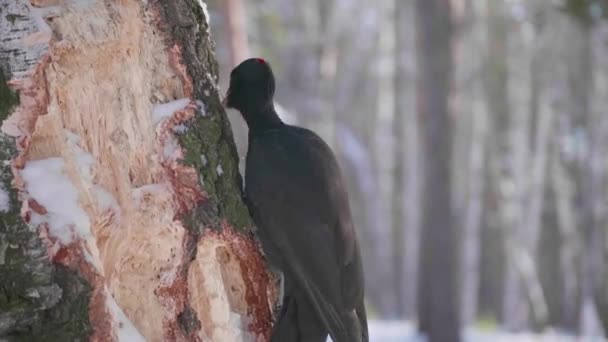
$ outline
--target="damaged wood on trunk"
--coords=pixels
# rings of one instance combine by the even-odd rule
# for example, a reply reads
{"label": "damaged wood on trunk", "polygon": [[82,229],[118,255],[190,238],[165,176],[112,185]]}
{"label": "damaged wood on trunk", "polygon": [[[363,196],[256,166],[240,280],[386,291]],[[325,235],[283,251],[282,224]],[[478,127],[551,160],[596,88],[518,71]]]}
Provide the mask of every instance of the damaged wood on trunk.
{"label": "damaged wood on trunk", "polygon": [[238,158],[227,119],[219,101],[217,85],[217,67],[208,28],[206,5],[200,1],[40,1],[19,1],[1,4],[0,33],[0,64],[4,77],[0,83],[2,182],[2,195],[8,195],[8,208],[0,213],[0,337],[35,339],[43,335],[59,340],[220,340],[224,341],[263,340],[268,336],[274,291],[258,248],[247,230],[252,226],[246,207],[242,204]]}

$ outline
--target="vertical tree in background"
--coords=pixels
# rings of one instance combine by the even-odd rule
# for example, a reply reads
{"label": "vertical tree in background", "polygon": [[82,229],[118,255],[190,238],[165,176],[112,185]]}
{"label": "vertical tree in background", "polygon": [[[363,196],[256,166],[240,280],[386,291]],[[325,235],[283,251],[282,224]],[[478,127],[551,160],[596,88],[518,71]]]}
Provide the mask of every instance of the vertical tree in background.
{"label": "vertical tree in background", "polygon": [[452,224],[450,179],[451,137],[450,131],[449,102],[452,75],[451,14],[450,2],[446,0],[416,0],[417,46],[418,50],[417,108],[422,127],[421,131],[424,166],[423,209],[419,279],[418,314],[420,331],[428,335],[429,341],[456,341],[460,340],[455,271],[455,238]]}
{"label": "vertical tree in background", "polygon": [[459,239],[459,276],[461,324],[465,326],[474,322],[477,316],[478,298],[480,282],[482,215],[485,209],[484,193],[485,181],[484,177],[487,154],[487,111],[483,97],[483,80],[479,72],[483,66],[479,51],[483,51],[485,44],[484,16],[482,10],[482,0],[467,0],[454,3],[453,22],[459,28],[457,37],[453,44],[455,65],[454,76],[455,89],[452,102],[455,119],[452,131],[454,140],[453,147],[452,170],[453,208],[455,221],[458,225]]}
{"label": "vertical tree in background", "polygon": [[390,271],[388,278],[392,287],[384,289],[390,294],[384,297],[388,302],[388,308],[390,316],[397,316],[400,309],[398,297],[402,290],[397,288],[400,284],[396,280],[400,273],[397,269],[397,262],[402,256],[403,246],[399,240],[401,230],[400,224],[393,221],[395,217],[394,208],[395,195],[399,194],[399,184],[394,184],[395,164],[395,143],[393,127],[398,124],[395,120],[395,85],[394,81],[395,67],[395,7],[398,1],[392,0],[384,0],[381,7],[384,20],[380,24],[377,45],[377,78],[378,82],[377,95],[378,99],[374,125],[374,164],[378,177],[379,196],[377,200],[381,203],[382,212],[388,228],[386,232],[389,237],[389,244],[383,247],[390,255],[388,267]]}
{"label": "vertical tree in background", "polygon": [[486,0],[487,46],[487,54],[484,71],[484,84],[487,107],[492,119],[490,129],[493,136],[489,158],[489,172],[488,179],[490,195],[497,201],[498,206],[495,212],[488,221],[494,223],[493,229],[486,229],[483,235],[482,258],[494,262],[485,263],[492,266],[486,269],[487,277],[483,277],[482,299],[487,299],[481,303],[485,312],[501,316],[504,305],[501,300],[504,292],[504,286],[502,280],[506,254],[503,243],[505,230],[500,211],[504,208],[499,182],[502,178],[503,165],[501,159],[508,151],[508,133],[510,105],[508,98],[508,73],[507,56],[508,20],[502,12],[502,2]]}
{"label": "vertical tree in background", "polygon": [[226,26],[228,37],[230,59],[232,66],[235,66],[249,56],[249,46],[247,38],[245,12],[245,8],[242,0],[223,0],[224,12]]}
{"label": "vertical tree in background", "polygon": [[396,1],[394,14],[395,46],[395,63],[394,86],[395,91],[394,122],[393,126],[395,163],[393,174],[394,184],[393,189],[393,222],[395,235],[394,240],[397,257],[394,261],[395,278],[399,316],[408,319],[415,319],[416,303],[416,277],[418,266],[420,218],[419,173],[420,166],[417,119],[414,100],[415,86],[412,81],[414,52],[413,15],[413,1]]}
{"label": "vertical tree in background", "polygon": [[[574,202],[578,209],[576,219],[580,234],[580,240],[585,247],[581,252],[579,261],[580,277],[578,325],[579,331],[584,333],[585,328],[584,317],[592,306],[595,289],[602,288],[598,283],[602,273],[603,236],[598,203],[604,203],[602,187],[603,170],[602,161],[606,156],[600,149],[600,134],[604,128],[600,125],[605,114],[605,107],[596,112],[593,107],[592,96],[594,92],[594,54],[592,42],[594,23],[594,18],[590,15],[591,11],[582,9],[591,5],[591,1],[571,1],[567,3],[570,7],[573,21],[571,29],[574,39],[571,45],[574,51],[569,54],[569,58],[566,62],[568,72],[567,77],[568,90],[571,95],[571,100],[568,104],[568,110],[570,117],[567,135],[580,146],[575,153],[571,162],[572,176],[575,187]],[[576,11],[577,6],[581,7],[581,12]]]}

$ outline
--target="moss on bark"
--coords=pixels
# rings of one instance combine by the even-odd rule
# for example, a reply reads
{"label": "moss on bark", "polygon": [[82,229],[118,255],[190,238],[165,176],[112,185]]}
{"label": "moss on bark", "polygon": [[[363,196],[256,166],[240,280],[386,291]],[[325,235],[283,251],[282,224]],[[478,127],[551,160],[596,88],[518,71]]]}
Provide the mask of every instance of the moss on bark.
{"label": "moss on bark", "polygon": [[12,91],[7,85],[7,81],[5,76],[2,70],[0,68],[0,122],[4,120],[8,115],[10,111],[14,106],[18,104],[19,100],[18,99],[18,94]]}
{"label": "moss on bark", "polygon": [[205,115],[198,115],[189,125],[188,131],[180,137],[180,142],[185,151],[184,163],[197,169],[201,177],[201,183],[210,200],[197,208],[184,220],[192,230],[199,232],[201,225],[219,228],[222,219],[226,219],[233,227],[242,230],[252,226],[252,221],[242,198],[242,180],[238,168],[238,155],[229,121],[220,102],[220,95],[217,87],[218,67],[213,50],[214,45],[209,35],[208,19],[197,0],[182,0],[163,3],[167,25],[171,27],[172,39],[181,46],[184,60],[188,73],[192,77],[194,89],[193,99],[202,101],[205,105]]}

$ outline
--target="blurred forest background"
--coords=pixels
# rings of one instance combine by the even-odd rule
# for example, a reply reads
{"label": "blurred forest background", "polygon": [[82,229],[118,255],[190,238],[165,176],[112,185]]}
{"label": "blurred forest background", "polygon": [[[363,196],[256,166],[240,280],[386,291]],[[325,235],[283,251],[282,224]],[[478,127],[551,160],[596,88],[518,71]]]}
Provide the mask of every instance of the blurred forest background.
{"label": "blurred forest background", "polygon": [[[226,89],[230,69],[248,56],[262,56],[272,64],[278,81],[277,100],[285,121],[313,129],[332,145],[339,158],[348,182],[351,202],[365,261],[368,306],[373,318],[418,321],[423,332],[440,325],[451,334],[461,326],[499,327],[508,331],[561,329],[572,334],[599,335],[608,330],[608,25],[606,0],[453,0],[449,1],[399,0],[210,0],[211,24],[221,68],[222,89]],[[247,130],[237,113],[230,114],[241,157],[246,154]]]}

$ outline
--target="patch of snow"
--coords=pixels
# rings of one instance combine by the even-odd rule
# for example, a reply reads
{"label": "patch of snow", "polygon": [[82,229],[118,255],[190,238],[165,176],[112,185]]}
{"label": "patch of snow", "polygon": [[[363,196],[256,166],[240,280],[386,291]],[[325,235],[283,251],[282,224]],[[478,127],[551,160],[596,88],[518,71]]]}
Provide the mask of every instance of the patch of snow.
{"label": "patch of snow", "polygon": [[152,121],[154,125],[158,124],[158,123],[167,118],[171,117],[176,112],[185,108],[191,102],[189,98],[180,99],[161,104],[155,104],[152,109]]}
{"label": "patch of snow", "polygon": [[[85,241],[86,246],[83,250],[85,259],[101,271],[101,264],[95,244],[90,242],[93,238],[90,228],[91,224],[89,216],[80,204],[78,190],[66,172],[66,164],[63,158],[56,157],[27,162],[24,168],[21,172],[28,195],[45,208],[47,212],[43,215],[32,212],[31,223],[35,225],[43,223],[48,223],[49,234],[57,238],[62,244],[69,244],[76,237]],[[94,185],[92,172],[95,161],[93,157],[79,146],[80,140],[79,136],[67,130],[64,132],[68,149],[72,152],[76,168],[84,185],[90,187],[98,205],[103,209],[111,208],[120,214],[120,209],[114,197],[100,186]]]}
{"label": "patch of snow", "polygon": [[210,94],[209,90],[205,89],[204,91],[204,95],[207,96],[211,95]]}
{"label": "patch of snow", "polygon": [[198,0],[198,3],[201,8],[202,9],[205,16],[205,18],[207,22],[207,33],[209,33],[209,28],[211,24],[210,20],[211,21],[207,6],[207,5],[204,1],[200,0]]}
{"label": "patch of snow", "polygon": [[170,137],[170,138],[166,140],[163,146],[163,156],[167,159],[174,159],[174,155],[179,151],[180,147],[179,143],[177,141],[174,137]]}
{"label": "patch of snow", "polygon": [[[474,326],[463,329],[462,338],[462,342],[550,342],[607,341],[599,335],[579,337],[562,333],[554,329],[549,329],[540,333],[532,333],[528,332],[512,333],[499,330],[482,330]],[[427,339],[418,332],[415,324],[411,322],[391,320],[387,321],[375,320],[368,320],[370,342],[423,342]],[[332,341],[329,337],[327,341]]]}
{"label": "patch of snow", "polygon": [[8,212],[10,209],[10,202],[9,195],[5,188],[4,188],[3,184],[0,183],[0,212]]}
{"label": "patch of snow", "polygon": [[203,167],[206,167],[208,163],[206,156],[203,153],[200,157],[201,162]]}
{"label": "patch of snow", "polygon": [[409,322],[395,321],[380,321],[372,320],[368,322],[370,342],[421,342],[425,341],[425,338],[417,332],[416,326]]}
{"label": "patch of snow", "polygon": [[74,233],[78,235],[85,240],[91,236],[89,217],[80,205],[77,190],[65,172],[65,163],[63,159],[55,157],[27,162],[21,173],[27,193],[48,211],[44,216],[33,212],[31,223],[36,225],[44,222],[48,222],[49,233],[59,239],[64,245],[73,241]]}
{"label": "patch of snow", "polygon": [[208,71],[206,75],[209,80],[213,82],[211,82],[216,88],[217,86],[217,77],[215,77],[210,73]]}
{"label": "patch of snow", "polygon": [[115,197],[101,186],[95,185],[93,188],[93,192],[97,201],[98,206],[103,210],[109,210],[107,209],[115,210],[116,214],[120,215],[120,207]]}
{"label": "patch of snow", "polygon": [[221,176],[223,173],[223,169],[221,165],[218,165],[216,168],[216,172],[218,176]]}
{"label": "patch of snow", "polygon": [[598,314],[596,305],[591,297],[587,296],[583,301],[583,305],[581,314],[580,325],[580,329],[581,335],[587,339],[590,339],[595,336],[604,336],[605,332],[604,331]]}
{"label": "patch of snow", "polygon": [[87,262],[95,267],[95,268],[100,274],[104,274],[103,269],[102,263],[100,258],[98,254],[96,258],[93,254],[86,249],[84,249],[83,252],[84,257]]}
{"label": "patch of snow", "polygon": [[173,127],[173,131],[178,134],[183,134],[187,132],[189,128],[182,124],[178,124],[180,125],[176,125]]}
{"label": "patch of snow", "polygon": [[206,108],[204,103],[202,101],[198,100],[196,100],[196,103],[202,116],[207,116]]}
{"label": "patch of snow", "polygon": [[127,317],[122,310],[118,305],[113,297],[106,288],[106,304],[108,311],[113,318],[114,323],[114,327],[117,338],[119,342],[145,342],[145,339],[135,327],[131,321]]}
{"label": "patch of snow", "polygon": [[600,338],[594,339],[581,339],[577,337],[559,333],[554,330],[548,330],[541,333],[522,332],[512,333],[499,330],[493,330],[483,331],[474,327],[470,327],[464,330],[462,341],[467,342],[564,342],[593,341],[604,341]]}

